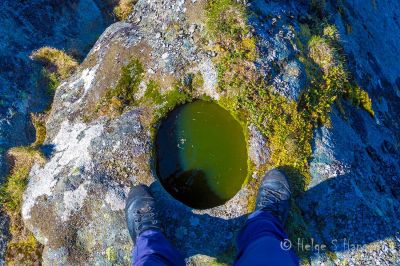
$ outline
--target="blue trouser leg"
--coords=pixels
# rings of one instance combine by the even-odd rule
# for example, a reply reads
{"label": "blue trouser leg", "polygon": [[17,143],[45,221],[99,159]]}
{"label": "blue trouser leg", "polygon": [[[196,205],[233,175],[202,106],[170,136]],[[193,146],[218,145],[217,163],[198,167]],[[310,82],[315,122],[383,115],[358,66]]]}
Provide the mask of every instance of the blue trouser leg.
{"label": "blue trouser leg", "polygon": [[292,250],[286,250],[280,247],[283,240],[288,238],[281,224],[274,216],[267,212],[263,211],[256,211],[250,215],[245,225],[239,233],[237,240],[237,244],[239,252],[234,264],[237,266],[247,265],[256,266],[260,265],[265,266],[281,266],[299,265],[299,260]]}
{"label": "blue trouser leg", "polygon": [[176,249],[166,238],[162,232],[157,230],[146,230],[140,234],[136,241],[136,244],[133,250],[132,254],[133,260],[132,265],[137,266],[150,266],[169,265],[178,266],[185,265],[184,259],[180,253]]}

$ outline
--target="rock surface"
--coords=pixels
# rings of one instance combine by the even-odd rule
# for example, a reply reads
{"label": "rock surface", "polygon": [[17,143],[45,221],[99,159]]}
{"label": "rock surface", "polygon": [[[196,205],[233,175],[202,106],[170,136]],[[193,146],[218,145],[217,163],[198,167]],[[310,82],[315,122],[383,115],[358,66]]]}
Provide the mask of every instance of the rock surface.
{"label": "rock surface", "polygon": [[250,137],[249,146],[249,156],[252,161],[256,166],[256,167],[260,167],[265,164],[268,160],[270,151],[267,145],[267,141],[254,125],[250,125],[249,128]]}
{"label": "rock surface", "polygon": [[[132,58],[140,58],[145,67],[145,72],[151,77],[161,76],[163,90],[167,90],[173,85],[169,80],[179,79],[186,71],[196,69],[204,75],[204,92],[213,97],[218,97],[214,86],[216,74],[209,56],[204,52],[198,51],[193,38],[205,25],[190,24],[185,16],[183,1],[139,1],[136,6],[136,13],[129,18],[129,22],[119,22],[109,27],[98,40],[76,74],[61,84],[56,93],[47,125],[47,136],[45,144],[49,159],[44,167],[35,166],[31,171],[29,185],[24,197],[24,203],[22,212],[26,225],[45,246],[43,260],[46,265],[62,264],[83,265],[129,264],[131,243],[125,224],[123,211],[125,198],[132,184],[144,183],[150,185],[160,205],[166,226],[165,233],[179,248],[188,259],[194,261],[209,260],[233,248],[234,235],[245,219],[249,190],[245,187],[232,199],[222,206],[203,211],[193,210],[174,200],[162,187],[152,173],[150,158],[151,154],[150,129],[148,121],[149,111],[146,107],[135,107],[116,118],[99,117],[89,123],[85,122],[85,117],[91,113],[96,103],[104,94],[105,90],[118,82],[120,68]],[[181,28],[177,30],[170,27],[171,22],[178,24]],[[207,255],[196,260],[197,253]],[[43,216],[52,217],[43,221]]]}
{"label": "rock surface", "polygon": [[[0,106],[0,151],[2,156],[8,148],[19,145],[25,145],[31,142],[34,138],[32,130],[27,122],[29,118],[29,112],[36,112],[43,111],[47,106],[50,99],[44,88],[37,85],[40,74],[41,66],[31,60],[29,56],[34,50],[47,45],[67,50],[80,58],[84,57],[98,37],[111,21],[107,14],[103,13],[104,3],[99,4],[93,0],[75,0],[68,3],[61,1],[53,1],[43,0],[26,3],[19,1],[7,1],[0,2],[0,32],[2,36],[0,47],[0,55],[1,59],[0,74],[1,99]],[[0,178],[4,177],[6,168],[3,157],[0,159]],[[13,134],[17,131],[21,134]]]}
{"label": "rock surface", "polygon": [[[108,5],[106,1],[86,0],[58,1],[43,0],[35,1],[14,1],[5,0],[0,2],[0,32],[1,36],[0,49],[0,183],[2,183],[8,169],[5,159],[5,152],[11,147],[30,144],[34,139],[34,130],[30,123],[30,112],[40,112],[47,108],[51,98],[40,81],[41,73],[41,65],[34,62],[28,57],[34,50],[47,45],[66,50],[79,58],[83,58],[91,47],[98,37],[111,22],[111,18],[107,12]],[[0,237],[0,265],[2,260],[5,243],[3,237]],[[0,231],[3,231],[3,222],[6,218],[1,215]]]}
{"label": "rock surface", "polygon": [[[400,46],[396,43],[400,35],[398,2],[394,1],[380,2],[356,1],[345,3],[344,16],[346,21],[337,14],[336,21],[342,37],[342,43],[349,58],[351,70],[360,85],[368,91],[374,103],[375,118],[372,118],[365,112],[346,106],[345,119],[337,110],[331,114],[332,128],[323,127],[315,132],[314,154],[311,163],[312,182],[301,200],[301,207],[309,222],[313,237],[322,243],[332,245],[332,241],[336,240],[336,263],[343,262],[349,265],[394,265],[400,262],[400,215],[399,211],[400,181],[399,119],[398,114],[400,106],[399,82],[400,68],[395,56],[400,52]],[[327,260],[325,255],[318,254],[312,264],[317,265]],[[351,33],[346,32],[346,28],[351,27]]]}
{"label": "rock surface", "polygon": [[305,71],[303,66],[297,57],[299,51],[295,44],[296,28],[299,26],[295,16],[299,17],[304,10],[303,6],[290,1],[277,2],[273,1],[250,1],[249,10],[253,12],[249,18],[249,22],[254,28],[254,33],[260,37],[257,47],[260,53],[260,57],[257,61],[258,67],[264,74],[272,85],[275,91],[289,99],[298,100],[305,85],[306,78]]}
{"label": "rock surface", "polygon": [[[174,200],[162,187],[151,171],[151,133],[146,106],[133,107],[117,118],[99,117],[90,122],[86,119],[106,90],[117,83],[121,69],[132,57],[141,59],[147,76],[161,81],[162,90],[169,90],[173,82],[189,71],[200,70],[204,80],[203,91],[215,100],[220,96],[214,87],[217,81],[216,67],[212,63],[213,54],[202,49],[200,40],[204,30],[203,1],[151,1],[139,0],[128,21],[114,24],[103,33],[75,75],[61,84],[56,93],[51,113],[47,122],[47,139],[48,161],[44,167],[35,166],[31,171],[29,185],[24,197],[23,216],[26,224],[45,247],[43,258],[45,265],[129,264],[131,244],[123,216],[124,201],[130,185],[140,183],[149,184],[157,199],[166,225],[166,234],[192,264],[210,263],[215,257],[222,261],[232,253],[235,235],[245,220],[248,201],[253,191],[246,184],[236,196],[222,206],[203,211],[193,210]],[[316,130],[310,167],[312,179],[307,191],[298,200],[310,234],[319,243],[333,246],[333,252],[312,252],[311,265],[334,264],[362,265],[371,264],[392,265],[399,262],[400,229],[399,200],[400,196],[399,109],[400,67],[395,60],[400,48],[396,43],[400,35],[400,27],[397,20],[399,10],[396,1],[377,2],[356,0],[344,6],[345,19],[332,7],[331,14],[335,14],[345,51],[349,56],[350,69],[359,84],[369,92],[374,104],[375,117],[371,118],[366,112],[344,104],[345,115],[335,110],[331,114],[332,126]],[[261,56],[257,62],[260,69],[272,74],[271,79],[276,91],[291,99],[298,99],[305,82],[304,68],[296,58],[296,47],[292,42],[299,20],[307,15],[305,6],[295,1],[253,1],[249,8],[252,12],[250,22],[259,41]],[[253,161],[262,164],[267,157],[263,138],[253,129]]]}

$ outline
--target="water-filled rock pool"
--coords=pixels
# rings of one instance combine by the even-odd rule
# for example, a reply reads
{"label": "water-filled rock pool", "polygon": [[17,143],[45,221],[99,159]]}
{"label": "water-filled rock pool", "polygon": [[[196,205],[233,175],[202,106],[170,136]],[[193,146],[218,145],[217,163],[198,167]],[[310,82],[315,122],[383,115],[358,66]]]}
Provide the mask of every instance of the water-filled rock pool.
{"label": "water-filled rock pool", "polygon": [[236,119],[226,110],[217,104],[201,100],[198,100],[178,107],[170,113],[162,122],[157,133],[155,149],[156,172],[165,189],[174,197],[190,207],[201,209],[211,208],[222,204],[234,196],[240,189],[246,178],[248,169],[247,162],[247,150],[244,132],[242,127]]}

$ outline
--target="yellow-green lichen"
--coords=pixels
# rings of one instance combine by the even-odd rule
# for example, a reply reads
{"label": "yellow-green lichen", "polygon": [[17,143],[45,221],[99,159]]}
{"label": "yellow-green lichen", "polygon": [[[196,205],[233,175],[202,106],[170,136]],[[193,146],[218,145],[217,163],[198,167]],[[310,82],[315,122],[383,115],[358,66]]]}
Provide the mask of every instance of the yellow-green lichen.
{"label": "yellow-green lichen", "polygon": [[42,145],[45,140],[46,136],[46,132],[45,117],[44,115],[32,114],[31,115],[31,119],[33,123],[35,130],[36,135],[35,142],[31,145],[33,148],[37,148]]}
{"label": "yellow-green lichen", "polygon": [[106,256],[109,262],[110,261],[112,263],[116,261],[117,259],[117,255],[118,255],[116,250],[112,247],[107,247],[106,252]]}
{"label": "yellow-green lichen", "polygon": [[123,20],[127,19],[129,15],[133,12],[134,8],[134,4],[138,1],[136,0],[119,0],[117,5],[113,10],[114,14],[119,20]]}
{"label": "yellow-green lichen", "polygon": [[49,92],[53,92],[59,85],[61,80],[68,78],[75,70],[78,66],[78,62],[74,58],[67,54],[63,51],[58,49],[46,46],[34,51],[29,58],[41,62],[45,68],[42,71],[42,80],[48,88]]}
{"label": "yellow-green lichen", "polygon": [[192,85],[193,89],[197,90],[203,88],[204,84],[204,80],[202,74],[198,72],[199,73],[194,74],[193,76]]}
{"label": "yellow-green lichen", "polygon": [[329,124],[329,114],[334,103],[344,99],[348,99],[356,106],[361,107],[373,116],[372,102],[367,93],[360,88],[351,78],[346,68],[345,60],[340,47],[339,41],[340,37],[336,28],[332,25],[326,25],[320,30],[316,30],[307,42],[309,48],[300,55],[301,60],[306,67],[306,71],[309,82],[309,85],[304,92],[300,103],[302,108],[308,115],[316,127],[322,124]]}

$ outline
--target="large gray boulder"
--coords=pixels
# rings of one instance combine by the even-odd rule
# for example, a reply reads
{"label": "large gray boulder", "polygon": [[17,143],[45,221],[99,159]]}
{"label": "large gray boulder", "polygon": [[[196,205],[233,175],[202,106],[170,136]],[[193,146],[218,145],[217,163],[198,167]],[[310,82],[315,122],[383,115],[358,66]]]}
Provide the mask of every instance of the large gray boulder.
{"label": "large gray boulder", "polygon": [[[189,23],[184,11],[185,1],[139,1],[136,5],[137,12],[131,16],[128,22],[120,22],[112,25],[101,36],[75,74],[60,85],[57,90],[47,124],[47,136],[44,146],[48,152],[48,162],[42,167],[35,165],[31,171],[29,184],[25,194],[22,214],[26,225],[44,246],[43,261],[45,265],[94,265],[129,264],[132,245],[124,220],[124,201],[131,185],[140,183],[149,184],[156,197],[164,218],[167,235],[190,261],[212,261],[214,257],[233,249],[234,232],[239,229],[245,218],[249,191],[246,186],[232,199],[222,206],[203,211],[193,210],[172,198],[163,188],[151,170],[151,141],[148,106],[133,107],[118,117],[93,117],[89,123],[87,117],[92,115],[97,103],[107,89],[114,86],[119,79],[121,67],[133,58],[140,59],[149,78],[163,77],[162,90],[168,90],[172,85],[169,80],[178,80],[188,71],[197,71],[203,75],[204,83],[201,90],[211,97],[218,98],[216,90],[216,70],[208,54],[198,50],[192,35],[200,34],[204,27],[203,21]],[[182,27],[178,31],[166,26],[172,22]]]}

